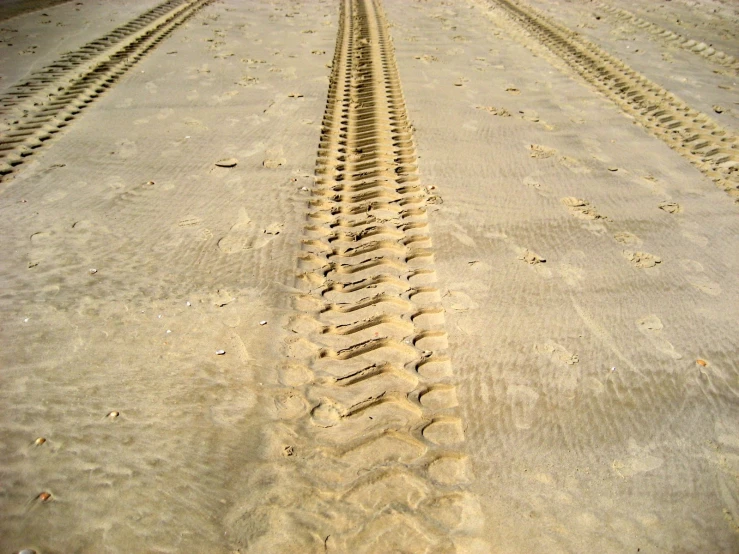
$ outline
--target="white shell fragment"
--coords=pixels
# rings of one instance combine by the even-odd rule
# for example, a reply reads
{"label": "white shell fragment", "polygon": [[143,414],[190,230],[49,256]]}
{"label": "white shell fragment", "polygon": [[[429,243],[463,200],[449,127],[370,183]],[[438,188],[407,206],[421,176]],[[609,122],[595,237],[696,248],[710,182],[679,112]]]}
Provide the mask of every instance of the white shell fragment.
{"label": "white shell fragment", "polygon": [[261,322],[260,320],[259,325],[263,325],[262,326],[267,324],[267,321],[265,320],[262,321]]}
{"label": "white shell fragment", "polygon": [[96,274],[98,270],[94,268],[90,268],[92,269],[89,269],[89,273],[92,275]]}
{"label": "white shell fragment", "polygon": [[216,355],[225,355],[226,351],[224,350],[217,350],[216,353]]}

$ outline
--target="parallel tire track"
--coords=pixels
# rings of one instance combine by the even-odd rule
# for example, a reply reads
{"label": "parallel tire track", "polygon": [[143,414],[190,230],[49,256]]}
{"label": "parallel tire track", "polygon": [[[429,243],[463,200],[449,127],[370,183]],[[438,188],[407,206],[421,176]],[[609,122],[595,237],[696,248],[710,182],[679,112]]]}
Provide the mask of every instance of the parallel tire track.
{"label": "parallel tire track", "polygon": [[638,122],[696,166],[737,201],[739,201],[739,153],[737,149],[737,137],[708,116],[692,108],[679,98],[635,71],[588,40],[515,0],[492,0],[493,4],[501,7],[509,18],[516,23],[530,36],[567,64],[574,71],[616,103]]}
{"label": "parallel tire track", "polygon": [[690,39],[672,31],[665,29],[630,12],[624,9],[614,7],[601,2],[595,4],[605,12],[619,19],[649,32],[665,42],[675,44],[683,48],[708,59],[716,63],[732,69],[739,72],[739,60],[735,57],[726,53],[716,49],[706,43]]}
{"label": "parallel tire track", "polygon": [[426,212],[427,193],[418,180],[414,142],[405,107],[387,25],[378,0],[346,0],[342,4],[340,24],[312,194],[304,234],[298,282],[305,293],[296,298],[298,313],[291,326],[305,355],[296,356],[314,377],[306,392],[311,411],[296,424],[311,454],[303,457],[301,474],[311,483],[317,497],[328,499],[338,515],[319,534],[331,537],[331,551],[378,552],[472,551],[481,520],[476,500],[469,492],[466,457],[460,448],[465,436],[459,416],[439,291],[434,285],[435,273]]}
{"label": "parallel tire track", "polygon": [[3,119],[3,131],[0,137],[0,176],[9,174],[38,148],[69,124],[85,108],[107,89],[132,66],[169,34],[212,0],[170,0],[146,12],[137,18],[73,52],[65,54],[0,97],[0,115]]}

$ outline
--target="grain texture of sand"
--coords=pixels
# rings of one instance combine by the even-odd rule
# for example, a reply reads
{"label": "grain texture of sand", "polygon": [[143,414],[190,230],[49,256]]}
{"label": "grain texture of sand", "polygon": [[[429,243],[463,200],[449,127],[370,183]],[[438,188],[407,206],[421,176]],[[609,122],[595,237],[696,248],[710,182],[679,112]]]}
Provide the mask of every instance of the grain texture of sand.
{"label": "grain texture of sand", "polygon": [[362,0],[186,0],[83,1],[58,3],[11,2],[0,7],[0,546],[3,552],[443,553],[736,552],[739,548],[739,187],[736,5],[726,1]]}

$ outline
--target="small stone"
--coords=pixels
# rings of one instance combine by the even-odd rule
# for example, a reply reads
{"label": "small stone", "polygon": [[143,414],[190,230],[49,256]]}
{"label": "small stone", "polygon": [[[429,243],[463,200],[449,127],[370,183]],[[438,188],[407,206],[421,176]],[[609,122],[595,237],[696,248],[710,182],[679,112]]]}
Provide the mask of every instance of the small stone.
{"label": "small stone", "polygon": [[238,160],[234,158],[229,158],[227,159],[223,159],[216,162],[215,165],[219,167],[227,168],[231,168],[236,166],[238,162]]}
{"label": "small stone", "polygon": [[717,113],[723,113],[724,109],[722,106],[718,105],[714,105],[713,108],[714,112]]}
{"label": "small stone", "polygon": [[89,269],[89,273],[92,275],[96,274],[98,270],[94,268],[90,268],[92,269]]}
{"label": "small stone", "polygon": [[607,167],[608,171],[614,172],[618,171],[618,167],[612,166]]}
{"label": "small stone", "polygon": [[703,367],[705,367],[708,365],[706,361],[702,359],[697,359],[696,362],[699,365]]}
{"label": "small stone", "polygon": [[43,445],[46,441],[47,440],[43,437],[38,437],[34,442],[35,445],[38,446]]}
{"label": "small stone", "polygon": [[260,321],[259,324],[259,325],[263,326],[267,324],[267,321],[263,320],[264,321]]}
{"label": "small stone", "polygon": [[121,414],[117,411],[112,411],[107,414],[108,419],[109,418],[112,419],[116,419]]}
{"label": "small stone", "polygon": [[216,351],[216,355],[223,356],[221,355],[225,355],[226,351],[221,349]]}
{"label": "small stone", "polygon": [[49,501],[51,498],[51,494],[47,492],[42,492],[37,497],[40,501],[45,502]]}

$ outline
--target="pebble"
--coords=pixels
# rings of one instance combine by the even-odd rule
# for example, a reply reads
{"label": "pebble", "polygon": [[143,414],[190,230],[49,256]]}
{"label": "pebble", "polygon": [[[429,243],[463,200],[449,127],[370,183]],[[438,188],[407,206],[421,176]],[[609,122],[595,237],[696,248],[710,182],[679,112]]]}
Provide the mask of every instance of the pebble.
{"label": "pebble", "polygon": [[92,269],[89,269],[89,273],[92,275],[96,274],[98,270],[94,268],[90,268]]}
{"label": "pebble", "polygon": [[216,353],[216,355],[225,355],[226,351],[224,350],[217,350]]}
{"label": "pebble", "polygon": [[120,415],[118,411],[112,411],[107,414],[108,419],[109,418],[114,419],[118,417]]}
{"label": "pebble", "polygon": [[47,440],[43,437],[38,437],[34,442],[35,445],[38,446],[43,445],[46,441]]}
{"label": "pebble", "polygon": [[259,324],[259,325],[263,325],[262,326],[267,324],[267,321],[263,320],[264,321],[260,321]]}
{"label": "pebble", "polygon": [[697,359],[696,362],[699,365],[703,367],[705,367],[707,366],[707,362],[706,361],[701,359]]}
{"label": "pebble", "polygon": [[39,494],[37,498],[43,502],[46,502],[50,500],[51,498],[51,494],[47,492],[43,492]]}

